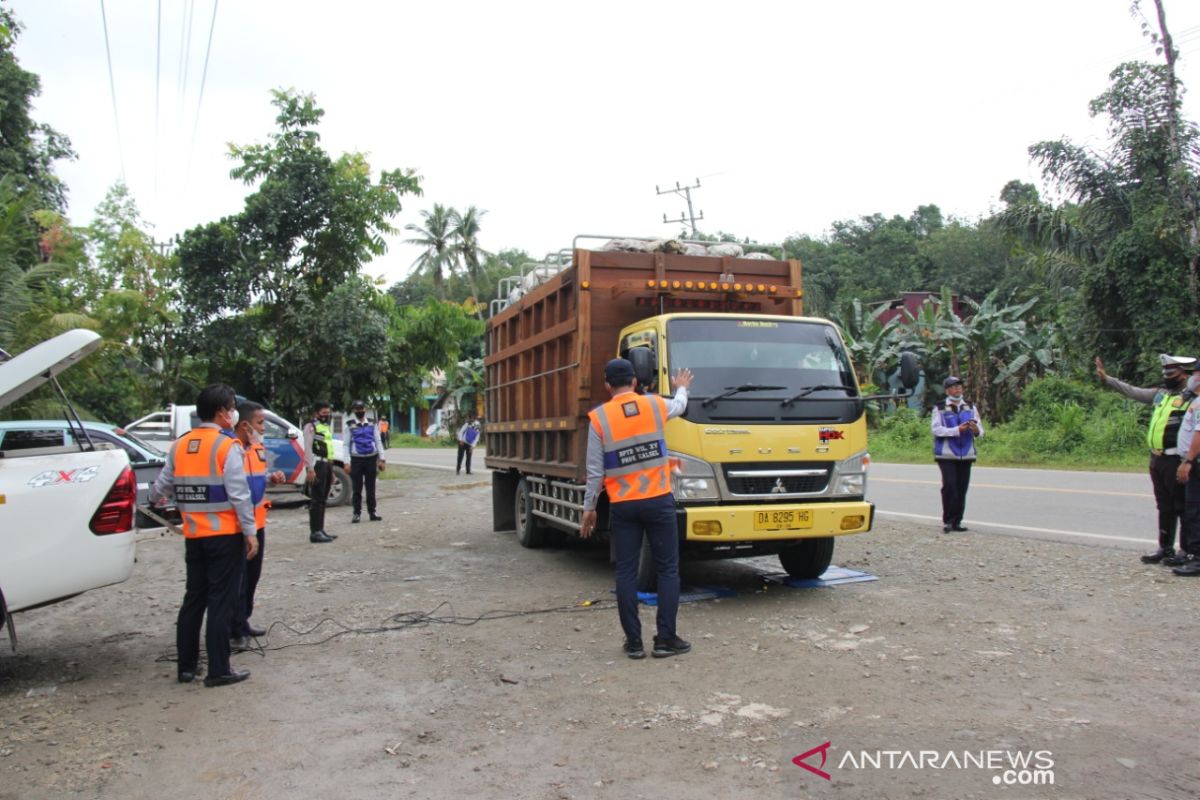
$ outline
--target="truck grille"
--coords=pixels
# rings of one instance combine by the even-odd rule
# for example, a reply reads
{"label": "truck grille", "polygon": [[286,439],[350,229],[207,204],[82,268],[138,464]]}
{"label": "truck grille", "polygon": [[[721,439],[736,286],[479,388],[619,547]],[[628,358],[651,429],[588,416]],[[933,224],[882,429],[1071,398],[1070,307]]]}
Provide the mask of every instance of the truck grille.
{"label": "truck grille", "polygon": [[723,465],[726,484],[732,495],[763,495],[818,494],[824,492],[829,482],[830,464],[819,462],[778,462],[774,463],[744,463]]}

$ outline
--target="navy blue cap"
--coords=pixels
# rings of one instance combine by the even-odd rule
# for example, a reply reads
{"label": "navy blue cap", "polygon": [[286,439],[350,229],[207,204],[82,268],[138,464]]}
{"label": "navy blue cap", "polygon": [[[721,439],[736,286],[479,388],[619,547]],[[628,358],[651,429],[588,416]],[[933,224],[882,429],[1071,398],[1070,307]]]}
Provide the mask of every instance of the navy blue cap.
{"label": "navy blue cap", "polygon": [[611,359],[606,365],[604,372],[605,380],[610,386],[619,387],[630,385],[635,377],[635,372],[631,362],[622,358]]}
{"label": "navy blue cap", "polygon": [[956,385],[962,385],[963,381],[959,377],[953,376],[948,376],[943,382],[943,387],[946,389]]}

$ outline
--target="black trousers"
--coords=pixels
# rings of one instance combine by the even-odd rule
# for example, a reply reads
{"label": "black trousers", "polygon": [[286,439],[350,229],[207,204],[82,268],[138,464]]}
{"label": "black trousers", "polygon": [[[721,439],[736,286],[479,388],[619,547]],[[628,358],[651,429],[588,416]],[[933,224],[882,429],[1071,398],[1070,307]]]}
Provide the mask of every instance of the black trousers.
{"label": "black trousers", "polygon": [[456,474],[461,471],[465,459],[466,470],[467,474],[471,474],[471,459],[473,450],[473,446],[459,442],[458,446],[456,466]]}
{"label": "black trousers", "polygon": [[362,495],[365,482],[367,507],[369,513],[373,515],[376,511],[376,487],[378,464],[378,455],[369,456],[351,456],[351,475],[353,491],[352,504],[354,516],[360,515],[362,511]]}
{"label": "black trousers", "polygon": [[[1185,501],[1185,487],[1177,481],[1176,475],[1180,462],[1179,455],[1150,456],[1149,469],[1158,515],[1158,533],[1159,547],[1163,549],[1174,549],[1177,525],[1183,517]],[[1182,530],[1180,536],[1180,546],[1184,547]]]}
{"label": "black trousers", "polygon": [[245,569],[238,601],[235,605],[231,629],[231,636],[236,637],[248,636],[249,620],[253,612],[255,591],[261,577],[265,547],[265,529],[260,527],[255,534],[258,541],[258,552],[253,559],[246,561]]}
{"label": "black trousers", "polygon": [[1179,534],[1180,550],[1200,557],[1200,467],[1194,465],[1190,471],[1188,482],[1183,485],[1185,489],[1185,502]]}
{"label": "black trousers", "polygon": [[198,664],[201,626],[206,614],[205,641],[210,675],[217,676],[230,674],[230,624],[239,596],[239,591],[246,562],[244,537],[240,533],[185,539],[186,586],[184,598],[177,619],[178,672],[195,672]]}
{"label": "black trousers", "polygon": [[615,570],[616,593],[620,623],[627,639],[641,640],[642,632],[638,611],[637,578],[643,535],[648,539],[656,564],[657,582],[656,635],[661,641],[675,637],[680,588],[679,563],[679,536],[673,494],[652,498],[610,504],[610,524],[616,559]]}
{"label": "black trousers", "polygon": [[324,527],[326,504],[332,480],[332,463],[318,460],[314,468],[315,475],[313,483],[309,486],[310,494],[309,508],[310,526],[310,532],[322,531]]}
{"label": "black trousers", "polygon": [[937,459],[937,463],[941,472],[942,482],[941,494],[943,525],[961,525],[965,507],[965,501],[970,481],[971,468],[974,461],[968,460]]}

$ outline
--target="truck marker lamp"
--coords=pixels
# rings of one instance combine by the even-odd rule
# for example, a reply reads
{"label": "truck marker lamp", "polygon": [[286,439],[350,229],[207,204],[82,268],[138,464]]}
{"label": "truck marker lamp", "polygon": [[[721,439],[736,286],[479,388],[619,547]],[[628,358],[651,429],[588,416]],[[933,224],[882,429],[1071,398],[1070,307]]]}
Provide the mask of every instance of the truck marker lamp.
{"label": "truck marker lamp", "polygon": [[699,536],[717,536],[722,534],[723,530],[720,521],[702,521],[698,520],[693,522],[692,527],[693,534]]}
{"label": "truck marker lamp", "polygon": [[768,289],[771,294],[775,294],[777,291],[777,287],[773,285],[772,285],[768,287]]}
{"label": "truck marker lamp", "polygon": [[766,286],[762,284],[758,284],[757,287],[757,291],[760,293],[765,293],[766,289]]}
{"label": "truck marker lamp", "polygon": [[677,280],[672,283],[672,288],[677,290],[681,288],[681,282]]}
{"label": "truck marker lamp", "polygon": [[727,291],[731,290],[730,289],[730,284],[728,283],[722,283],[721,286],[722,290]]}
{"label": "truck marker lamp", "polygon": [[647,281],[647,288],[654,288],[655,286],[655,281],[651,279]]}
{"label": "truck marker lamp", "polygon": [[695,286],[694,285],[693,281],[684,281],[684,285],[686,289],[691,289]]}
{"label": "truck marker lamp", "polygon": [[581,288],[585,290],[589,289],[590,287],[590,281],[584,281],[582,282],[581,283]]}
{"label": "truck marker lamp", "polygon": [[742,291],[742,285],[739,283],[735,283],[734,286],[735,291],[739,291],[738,292]]}
{"label": "truck marker lamp", "polygon": [[865,523],[865,519],[864,515],[849,515],[843,517],[840,524],[840,529],[844,531],[853,530],[862,527]]}

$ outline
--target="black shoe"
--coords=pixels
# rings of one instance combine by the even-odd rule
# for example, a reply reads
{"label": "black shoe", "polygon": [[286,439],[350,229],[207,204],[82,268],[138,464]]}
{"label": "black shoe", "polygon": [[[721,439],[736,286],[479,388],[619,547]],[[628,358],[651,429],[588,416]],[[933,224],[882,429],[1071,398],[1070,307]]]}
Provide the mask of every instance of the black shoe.
{"label": "black shoe", "polygon": [[266,629],[259,628],[249,624],[248,623],[245,630],[247,636],[256,637],[265,636],[267,632]]}
{"label": "black shoe", "polygon": [[645,652],[642,640],[638,639],[629,639],[627,638],[623,645],[623,650],[629,659],[641,659],[645,658]]}
{"label": "black shoe", "polygon": [[675,636],[667,640],[661,640],[656,636],[654,640],[654,647],[651,655],[656,658],[662,658],[676,655],[685,654],[691,650],[691,645],[677,636]]}
{"label": "black shoe", "polygon": [[382,517],[376,513],[372,512],[369,516],[370,521],[382,521]]}
{"label": "black shoe", "polygon": [[1171,564],[1169,560],[1173,560],[1177,557],[1174,550],[1170,548],[1160,548],[1152,553],[1143,554],[1140,558],[1141,562],[1147,564],[1154,564],[1166,562],[1168,566],[1174,566],[1178,564]]}
{"label": "black shoe", "polygon": [[351,522],[356,524],[361,522],[361,514],[355,513],[352,518]]}
{"label": "black shoe", "polygon": [[964,532],[969,531],[967,527],[960,524],[955,524],[950,527],[950,530],[954,532]]}
{"label": "black shoe", "polygon": [[949,533],[953,530],[953,526],[949,525],[944,525],[943,528],[943,532],[945,533]]}
{"label": "black shoe", "polygon": [[471,470],[466,470],[466,474],[470,475],[471,473],[472,475]]}
{"label": "black shoe", "polygon": [[[1192,558],[1191,554],[1181,551],[1163,557],[1159,563],[1165,566],[1176,567],[1187,564]],[[1147,557],[1143,557],[1144,562]],[[1155,563],[1153,562],[1145,562],[1148,563]]]}
{"label": "black shoe", "polygon": [[330,536],[323,531],[315,531],[310,534],[310,542],[315,543],[327,543],[333,541],[333,537]]}
{"label": "black shoe", "polygon": [[204,685],[210,688],[234,684],[245,680],[249,678],[251,674],[249,670],[232,670],[230,673],[218,676],[209,676],[204,679]]}
{"label": "black shoe", "polygon": [[1193,558],[1186,563],[1172,569],[1172,574],[1183,576],[1200,576],[1200,559]]}
{"label": "black shoe", "polygon": [[182,670],[177,673],[177,679],[179,683],[192,683],[197,677],[197,671],[188,671]]}
{"label": "black shoe", "polygon": [[230,638],[230,648],[232,652],[243,652],[249,649],[250,645],[246,637],[239,636]]}

